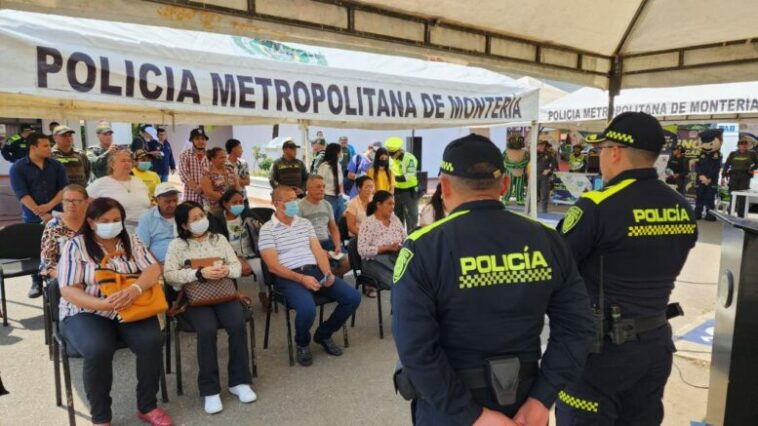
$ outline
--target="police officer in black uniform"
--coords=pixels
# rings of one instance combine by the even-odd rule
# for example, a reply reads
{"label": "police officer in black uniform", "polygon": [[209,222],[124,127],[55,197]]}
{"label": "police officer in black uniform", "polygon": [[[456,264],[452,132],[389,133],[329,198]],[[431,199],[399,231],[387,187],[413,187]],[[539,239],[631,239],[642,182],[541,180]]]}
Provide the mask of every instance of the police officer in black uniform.
{"label": "police officer in black uniform", "polygon": [[671,367],[674,348],[668,319],[681,313],[677,305],[668,305],[674,282],[697,238],[697,227],[690,204],[678,193],[659,180],[654,165],[664,143],[663,131],[655,117],[639,112],[629,112],[617,116],[602,134],[590,136],[587,141],[600,146],[600,166],[605,186],[602,190],[584,193],[557,226],[568,242],[589,292],[596,321],[597,339],[580,380],[569,385],[560,393],[556,411],[557,425],[659,425],[663,417],[662,395]]}
{"label": "police officer in black uniform", "polygon": [[686,190],[686,184],[689,171],[689,163],[683,154],[683,148],[677,144],[672,150],[672,154],[667,164],[667,173],[669,170],[671,174],[666,178],[666,182],[670,184],[676,185],[677,190],[680,194],[684,194]]}
{"label": "police officer in black uniform", "polygon": [[[727,158],[724,165],[724,177],[729,177],[728,186],[730,194],[734,191],[749,190],[751,180],[756,169],[758,169],[758,153],[748,150],[748,141],[743,139],[738,142],[738,150],[731,152]],[[735,209],[739,217],[743,217],[744,211],[745,197],[738,197]],[[731,197],[731,203],[735,202],[734,197]]]}
{"label": "police officer in black uniform", "polygon": [[697,188],[696,197],[695,217],[698,220],[702,219],[703,208],[706,209],[705,221],[716,221],[715,217],[708,212],[715,208],[715,200],[718,190],[719,173],[721,168],[723,158],[720,152],[723,130],[721,129],[709,129],[699,134],[702,152],[699,157],[695,165],[696,181]]}
{"label": "police officer in black uniform", "polygon": [[[508,187],[501,152],[489,139],[478,135],[470,135],[450,143],[444,151],[440,180],[442,197],[449,216],[411,234],[399,253],[394,272],[392,293],[393,331],[403,371],[396,377],[396,382],[409,384],[413,391],[402,396],[415,398],[412,407],[416,425],[455,425],[492,424],[515,425],[514,421],[546,425],[550,407],[563,387],[578,377],[587,355],[594,333],[588,296],[568,248],[558,233],[540,223],[508,211],[499,200]],[[550,318],[550,339],[542,357],[540,337],[546,313]]]}

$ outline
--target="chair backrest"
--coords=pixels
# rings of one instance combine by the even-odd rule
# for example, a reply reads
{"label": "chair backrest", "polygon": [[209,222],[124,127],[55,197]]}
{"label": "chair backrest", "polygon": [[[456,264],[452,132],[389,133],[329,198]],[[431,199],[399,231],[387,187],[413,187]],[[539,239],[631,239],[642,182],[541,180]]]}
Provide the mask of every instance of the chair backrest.
{"label": "chair backrest", "polygon": [[264,223],[270,220],[270,219],[274,212],[274,209],[267,207],[254,207],[250,209],[252,213],[253,213]]}
{"label": "chair backrest", "polygon": [[260,262],[261,266],[262,278],[264,283],[269,289],[273,290],[274,281],[274,277],[273,275],[268,268],[265,261],[262,258]]}
{"label": "chair backrest", "polygon": [[347,217],[343,216],[339,219],[338,223],[338,227],[340,235],[340,238],[342,242],[347,241],[350,239],[349,231],[346,218]]}
{"label": "chair backrest", "polygon": [[51,321],[55,324],[57,324],[59,320],[59,305],[61,297],[60,290],[57,280],[52,279],[48,281],[45,287],[49,304],[49,314]]}
{"label": "chair backrest", "polygon": [[20,223],[10,225],[0,229],[0,241],[4,242],[0,246],[0,258],[11,259],[40,258],[40,253],[41,237],[45,226],[40,224]]}
{"label": "chair backrest", "polygon": [[348,241],[348,255],[351,268],[356,277],[361,269],[362,261],[357,249],[358,241],[358,237],[354,237]]}

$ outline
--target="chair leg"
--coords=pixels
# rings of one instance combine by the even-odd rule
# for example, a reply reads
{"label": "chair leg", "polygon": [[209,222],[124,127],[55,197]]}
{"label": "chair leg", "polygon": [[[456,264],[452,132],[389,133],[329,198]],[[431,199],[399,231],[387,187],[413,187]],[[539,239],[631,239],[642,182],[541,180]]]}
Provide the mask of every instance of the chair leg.
{"label": "chair leg", "polygon": [[166,346],[165,359],[165,374],[172,374],[171,351],[171,322],[167,315],[166,320],[166,341],[165,348]]}
{"label": "chair leg", "polygon": [[8,326],[8,313],[6,299],[6,292],[5,288],[4,275],[2,271],[0,271],[0,302],[1,306],[0,310],[2,314],[3,320],[3,326],[6,327]]}
{"label": "chair leg", "polygon": [[167,403],[169,402],[167,389],[166,376],[165,369],[164,371],[163,366],[161,366],[161,371],[160,380],[159,384],[161,393],[161,399],[163,403]]}
{"label": "chair leg", "polygon": [[347,327],[344,323],[342,328],[343,330],[344,347],[346,348],[349,348],[348,332]]}
{"label": "chair leg", "polygon": [[60,357],[61,347],[57,340],[53,340],[53,354],[55,390],[56,398],[56,406],[62,406],[61,386],[61,382],[60,375],[61,374],[60,367]]}
{"label": "chair leg", "polygon": [[[353,313],[351,321],[351,328],[355,328],[356,314],[357,311]],[[356,291],[358,291],[360,285],[359,284],[357,281],[358,277],[356,273],[355,275],[356,282],[355,287]]]}
{"label": "chair leg", "polygon": [[293,347],[292,338],[292,334],[290,318],[289,310],[286,305],[284,308],[286,317],[287,335],[287,341],[289,357],[289,365],[292,366],[294,365]]}
{"label": "chair leg", "polygon": [[381,289],[377,289],[377,295],[378,319],[379,331],[380,339],[383,339],[384,336],[383,331],[383,321],[382,308],[381,293]]}
{"label": "chair leg", "polygon": [[269,300],[269,306],[266,314],[266,318],[264,334],[264,343],[263,348],[264,350],[268,349],[269,335],[271,315],[272,305],[273,302],[271,298]]}
{"label": "chair leg", "polygon": [[71,381],[70,366],[69,359],[65,345],[62,345],[62,349],[63,351],[62,356],[63,366],[64,382],[66,394],[66,401],[68,413],[69,421],[69,425],[73,426],[76,424],[75,417],[75,413],[73,399],[73,394]]}
{"label": "chair leg", "polygon": [[[44,344],[49,347],[51,343],[50,339],[51,335],[50,328],[49,301],[47,297],[47,292],[43,289],[43,313],[44,335]],[[49,354],[52,356],[52,353]]]}
{"label": "chair leg", "polygon": [[255,348],[256,344],[255,329],[255,325],[253,316],[251,316],[249,323],[250,345],[251,366],[252,370],[252,377],[257,379],[257,367],[256,350]]}
{"label": "chair leg", "polygon": [[175,323],[174,335],[175,353],[176,381],[177,393],[179,396],[183,395],[182,370],[181,357],[181,353],[180,334],[179,330],[178,319]]}

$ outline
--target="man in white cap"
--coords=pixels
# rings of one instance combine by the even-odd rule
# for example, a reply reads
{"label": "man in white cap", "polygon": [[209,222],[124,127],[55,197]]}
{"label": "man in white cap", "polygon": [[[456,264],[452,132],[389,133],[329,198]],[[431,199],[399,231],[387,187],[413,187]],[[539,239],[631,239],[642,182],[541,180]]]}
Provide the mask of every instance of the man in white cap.
{"label": "man in white cap", "polygon": [[140,217],[136,232],[138,237],[145,247],[148,248],[160,263],[164,262],[167,249],[169,244],[177,235],[174,216],[178,201],[180,191],[171,184],[167,182],[163,182],[156,186],[154,193],[156,205],[148,210]]}

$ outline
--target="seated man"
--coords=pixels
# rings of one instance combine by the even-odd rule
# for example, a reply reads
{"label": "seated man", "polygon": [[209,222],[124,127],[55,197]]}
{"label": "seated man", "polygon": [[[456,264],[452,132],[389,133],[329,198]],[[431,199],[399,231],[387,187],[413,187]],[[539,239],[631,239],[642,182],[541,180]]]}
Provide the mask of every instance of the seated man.
{"label": "seated man", "polygon": [[[336,257],[342,254],[340,233],[336,222],[334,218],[332,207],[324,198],[325,194],[325,185],[323,177],[319,175],[311,175],[308,179],[306,185],[306,197],[299,202],[299,216],[304,218],[310,221],[322,248],[327,252],[331,251],[335,253]],[[339,260],[332,258],[329,259],[332,272],[336,275],[342,277],[350,268],[347,256],[344,253]]]}
{"label": "seated man", "polygon": [[309,348],[310,338],[310,329],[316,316],[314,292],[334,299],[338,304],[331,316],[314,332],[313,340],[323,346],[327,353],[336,356],[342,355],[342,351],[334,342],[331,337],[355,311],[360,303],[361,297],[355,289],[333,274],[330,270],[326,252],[322,249],[310,222],[297,216],[299,203],[295,192],[291,187],[282,185],[275,188],[272,196],[275,209],[274,216],[260,229],[259,248],[262,258],[269,270],[275,277],[275,287],[286,299],[289,305],[296,311],[295,328],[295,340],[297,347],[297,362],[304,366],[312,365],[312,356]]}
{"label": "seated man", "polygon": [[178,194],[181,192],[168,182],[164,182],[157,185],[154,192],[154,196],[157,204],[141,215],[136,231],[137,236],[143,244],[154,256],[162,265],[164,262],[169,243],[177,236],[175,220],[174,217],[178,202]]}

